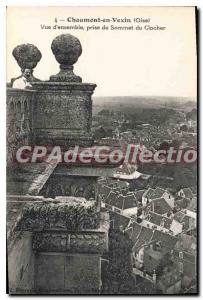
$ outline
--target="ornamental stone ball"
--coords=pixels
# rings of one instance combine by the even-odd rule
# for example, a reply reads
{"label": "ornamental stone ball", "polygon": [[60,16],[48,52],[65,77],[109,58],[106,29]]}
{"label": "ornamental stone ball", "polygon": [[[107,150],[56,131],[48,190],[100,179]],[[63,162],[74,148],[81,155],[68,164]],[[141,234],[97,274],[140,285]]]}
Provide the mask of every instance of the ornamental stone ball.
{"label": "ornamental stone ball", "polygon": [[80,42],[79,39],[69,34],[62,34],[58,36],[52,41],[51,47],[52,51],[55,56],[56,60],[61,64],[70,65],[72,65],[77,62],[78,59],[82,52],[82,47]]}
{"label": "ornamental stone ball", "polygon": [[19,45],[14,48],[12,53],[17,62],[21,69],[31,69],[35,68],[37,64],[40,60],[42,56],[41,53],[37,47],[32,44],[23,44]]}
{"label": "ornamental stone ball", "polygon": [[60,72],[56,75],[54,75],[50,77],[50,81],[55,81],[76,82],[80,82],[83,80],[78,76],[76,76],[73,72],[73,66],[77,61],[82,52],[82,47],[80,42],[79,39],[74,36],[70,34],[62,34],[58,36],[52,41],[51,48],[53,53],[57,61],[60,65]]}
{"label": "ornamental stone ball", "polygon": [[22,44],[20,45],[19,45],[14,48],[12,53],[19,66],[21,69],[22,73],[23,73],[25,69],[29,69],[31,73],[30,81],[37,81],[39,80],[32,75],[33,71],[37,64],[40,60],[42,56],[41,52],[39,50],[35,45],[31,44]]}

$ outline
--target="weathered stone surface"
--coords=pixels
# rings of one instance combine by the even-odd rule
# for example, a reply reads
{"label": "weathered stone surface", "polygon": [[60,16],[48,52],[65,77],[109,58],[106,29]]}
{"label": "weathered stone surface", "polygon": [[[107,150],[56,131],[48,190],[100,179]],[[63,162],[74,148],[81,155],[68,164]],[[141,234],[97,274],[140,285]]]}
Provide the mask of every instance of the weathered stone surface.
{"label": "weathered stone surface", "polygon": [[78,234],[77,233],[73,234],[70,235],[70,250],[76,253],[103,253],[106,249],[107,251],[107,235],[106,237],[105,233],[99,232],[88,233],[84,232],[83,234],[82,232]]}
{"label": "weathered stone surface", "polygon": [[[13,293],[18,293],[17,289],[22,288],[22,293],[26,293],[26,288],[35,294],[41,293],[78,294],[99,294],[101,283],[101,255],[108,249],[108,229],[105,225],[109,222],[106,218],[101,222],[100,204],[97,200],[97,178],[96,173],[85,177],[84,174],[67,174],[61,178],[52,174],[56,167],[50,168],[44,167],[43,162],[29,171],[27,166],[20,173],[17,166],[14,176],[11,176],[10,185],[11,190],[15,192],[13,202],[10,206],[10,219],[9,230],[11,238],[13,231],[15,236],[9,248],[10,254],[18,262],[18,251],[22,251],[19,257],[23,258],[25,252],[25,260],[20,261],[20,269],[11,274],[15,261],[11,260],[9,272],[12,276],[11,288],[15,288]],[[71,35],[61,35],[52,41],[52,51],[60,65],[60,72],[56,75],[51,76],[48,82],[36,82],[32,76],[32,91],[12,90],[9,97],[9,107],[14,114],[14,122],[19,119],[21,120],[24,113],[24,108],[22,109],[22,99],[32,98],[29,103],[30,143],[40,145],[80,145],[91,146],[93,141],[91,134],[92,110],[92,101],[91,97],[96,86],[95,84],[81,83],[82,79],[73,73],[73,65],[81,54],[82,50],[79,40]],[[33,69],[41,58],[41,54],[35,46],[27,44],[16,47],[13,53],[19,65],[22,69],[26,68]],[[55,198],[56,200],[40,197],[27,198],[19,199],[20,195],[29,193],[37,196],[41,190],[42,195]],[[24,241],[28,244],[30,256],[27,258],[27,249],[21,248],[20,240],[27,233],[30,237]],[[17,188],[12,190],[14,182]],[[17,114],[14,113],[17,107]]]}
{"label": "weathered stone surface", "polygon": [[[99,294],[100,289],[101,285],[101,269],[100,256],[96,255],[89,253],[91,254],[70,255],[66,256],[65,259],[64,280],[64,290],[71,294]],[[77,272],[74,271],[77,270]]]}
{"label": "weathered stone surface", "polygon": [[57,130],[59,129],[64,130],[64,135],[67,132],[71,133],[72,131],[79,130],[84,133],[90,130],[91,107],[92,103],[89,94],[85,94],[81,95],[79,91],[76,93],[72,94],[60,92],[58,90],[57,94],[51,92],[43,93],[38,93],[37,97],[37,101],[34,106],[35,122],[35,129],[39,131],[38,129],[53,129]]}
{"label": "weathered stone surface", "polygon": [[9,164],[8,168],[7,169],[7,193],[11,195],[24,195],[28,194],[33,195],[38,195],[40,191],[43,187],[46,182],[51,175],[55,168],[57,164],[58,163],[49,163],[43,162],[41,163],[24,163],[26,164],[15,163]]}
{"label": "weathered stone surface", "polygon": [[8,265],[8,280],[9,294],[32,294],[34,291],[34,285],[35,259],[34,254],[32,250],[32,234],[28,232],[29,233],[23,233],[20,238],[17,238],[12,248],[8,249],[7,255],[8,255],[7,259]]}
{"label": "weathered stone surface", "polygon": [[68,197],[65,201],[61,200],[57,200],[50,203],[50,201],[46,201],[39,203],[30,203],[25,205],[22,211],[22,214],[17,226],[16,225],[16,230],[29,231],[38,231],[50,229],[78,230],[85,229],[90,229],[97,228],[99,223],[99,215],[96,209],[95,202],[89,201],[82,198],[78,198]]}
{"label": "weathered stone surface", "polygon": [[42,56],[40,51],[39,50],[35,45],[31,44],[22,44],[15,47],[12,53],[18,64],[22,69],[28,68],[31,69],[35,68],[37,64],[40,60]]}
{"label": "weathered stone surface", "polygon": [[86,144],[92,145],[93,140],[91,136],[92,112],[92,101],[91,96],[96,85],[90,84],[56,83],[42,82],[32,84],[37,91],[36,96],[36,100],[34,103],[33,112],[34,120],[33,125],[36,139],[36,143],[41,144],[67,145]]}
{"label": "weathered stone surface", "polygon": [[67,95],[68,93],[71,94],[75,92],[73,91],[78,91],[85,92],[91,95],[96,87],[98,85],[91,83],[79,83],[73,82],[56,82],[42,81],[40,82],[34,82],[32,83],[33,87],[37,89],[39,91],[50,91],[50,93],[54,91],[56,92],[62,90],[62,91],[66,91]]}
{"label": "weathered stone surface", "polygon": [[99,294],[101,283],[100,279],[101,275],[100,256],[96,254],[79,254],[63,254],[59,255],[58,253],[41,253],[36,256],[36,277],[35,289],[36,294],[84,294]]}
{"label": "weathered stone surface", "polygon": [[[54,198],[58,196],[64,196],[83,197],[88,200],[97,200],[97,178],[93,177],[92,178],[90,173],[88,177],[82,176],[67,176],[64,170],[64,173],[56,175],[53,173],[52,175],[44,186],[40,193],[42,195],[47,198]],[[59,171],[60,169],[60,165],[58,169]]]}
{"label": "weathered stone surface", "polygon": [[76,76],[73,72],[73,64],[77,62],[78,59],[82,52],[82,47],[79,40],[76,37],[69,34],[62,34],[58,36],[52,41],[51,47],[52,51],[55,56],[56,60],[60,63],[60,72],[56,75],[54,75],[50,77],[50,81],[75,82],[80,82],[83,80],[78,76]]}
{"label": "weathered stone surface", "polygon": [[49,294],[53,292],[57,293],[58,292],[59,293],[64,290],[64,256],[56,254],[54,255],[45,255],[41,254],[36,256],[35,273],[35,293],[47,293]]}
{"label": "weathered stone surface", "polygon": [[60,231],[61,232],[47,231],[45,232],[35,232],[33,235],[33,250],[37,252],[52,252],[85,253],[102,253],[107,250],[107,237],[105,232],[95,231],[87,231],[77,232],[73,233]]}
{"label": "weathered stone surface", "polygon": [[[30,82],[34,81],[38,81],[39,80],[32,75],[33,70],[36,66],[39,61],[40,61],[42,56],[40,51],[39,50],[35,45],[31,44],[22,44],[20,45],[19,45],[14,48],[12,53],[18,64],[21,69],[21,70],[30,69],[31,71],[31,75]],[[10,80],[13,82],[15,79]]]}
{"label": "weathered stone surface", "polygon": [[7,88],[7,146],[7,161],[8,163],[13,161],[16,150],[19,146],[27,144],[32,141],[32,121],[33,123],[32,113],[33,91],[29,90],[21,90],[17,89]]}

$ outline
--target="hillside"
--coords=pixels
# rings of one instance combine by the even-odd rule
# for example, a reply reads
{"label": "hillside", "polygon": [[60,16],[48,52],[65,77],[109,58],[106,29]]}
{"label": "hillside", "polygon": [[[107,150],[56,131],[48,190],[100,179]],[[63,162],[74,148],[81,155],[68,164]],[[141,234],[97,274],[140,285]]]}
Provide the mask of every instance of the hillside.
{"label": "hillside", "polygon": [[196,100],[192,98],[178,97],[170,97],[150,96],[152,97],[146,96],[114,96],[112,97],[93,97],[93,114],[97,114],[101,109],[107,108],[111,110],[120,111],[128,111],[133,109],[154,108],[159,108],[164,107],[171,108],[184,111],[186,112],[190,111],[197,106]]}

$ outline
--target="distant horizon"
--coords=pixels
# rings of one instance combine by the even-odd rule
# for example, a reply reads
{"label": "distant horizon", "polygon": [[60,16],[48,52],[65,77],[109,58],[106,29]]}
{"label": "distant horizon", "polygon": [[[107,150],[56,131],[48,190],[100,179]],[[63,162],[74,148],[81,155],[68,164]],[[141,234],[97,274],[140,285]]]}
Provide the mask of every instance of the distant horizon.
{"label": "distant horizon", "polygon": [[112,95],[96,96],[98,95],[94,96],[93,94],[93,98],[128,98],[126,97],[131,98],[158,98],[156,99],[161,98],[167,98],[180,99],[182,98],[186,100],[187,98],[190,101],[197,102],[197,97],[193,96],[189,97],[191,96],[174,96],[154,95],[148,96],[150,95],[125,95],[127,96],[121,95],[122,96],[118,95]]}

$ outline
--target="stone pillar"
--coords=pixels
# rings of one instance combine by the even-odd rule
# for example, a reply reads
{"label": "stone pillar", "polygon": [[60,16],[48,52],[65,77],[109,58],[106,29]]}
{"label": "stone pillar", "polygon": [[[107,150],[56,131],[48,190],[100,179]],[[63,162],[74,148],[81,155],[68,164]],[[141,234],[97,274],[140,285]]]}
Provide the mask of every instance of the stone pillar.
{"label": "stone pillar", "polygon": [[81,78],[73,73],[73,65],[78,59],[82,52],[82,47],[79,40],[74,36],[67,34],[62,34],[54,39],[51,46],[52,51],[58,63],[60,63],[60,71],[58,74],[50,76],[50,80],[45,82],[33,82],[33,86],[37,91],[34,112],[35,143],[38,144],[71,145],[91,145],[92,143],[91,129],[92,117],[92,101],[91,97],[96,86],[95,84],[83,83]]}
{"label": "stone pillar", "polygon": [[108,216],[106,215],[101,218],[93,202],[80,198],[67,197],[62,200],[54,201],[50,199],[39,203],[33,203],[25,205],[16,230],[33,232],[32,239],[32,247],[35,258],[35,268],[34,293],[39,294],[99,294],[101,287],[101,255],[108,250]]}

